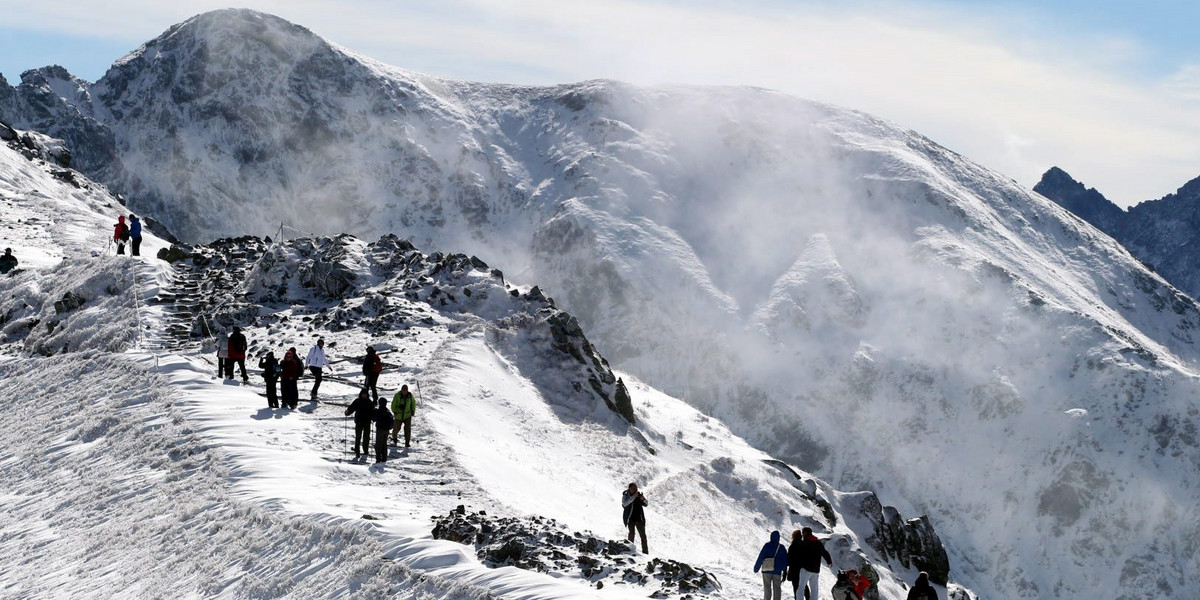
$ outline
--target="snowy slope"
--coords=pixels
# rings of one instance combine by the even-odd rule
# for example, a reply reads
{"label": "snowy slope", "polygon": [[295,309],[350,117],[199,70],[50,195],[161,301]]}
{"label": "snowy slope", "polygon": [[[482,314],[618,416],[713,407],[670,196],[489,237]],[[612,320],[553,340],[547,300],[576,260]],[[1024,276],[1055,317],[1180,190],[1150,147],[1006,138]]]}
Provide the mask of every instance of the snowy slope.
{"label": "snowy slope", "polygon": [[[105,230],[108,196],[80,176],[88,197],[40,178],[45,166],[0,146],[6,197],[23,223],[55,220],[55,228],[87,235],[30,239],[20,254],[70,257],[52,264],[36,264],[0,281],[0,393],[12,406],[0,415],[0,496],[4,502],[0,592],[7,597],[397,597],[482,598],[643,597],[656,590],[678,597],[648,566],[647,559],[685,563],[709,572],[719,586],[692,595],[744,598],[759,587],[749,568],[768,531],[809,525],[827,539],[839,567],[871,565],[880,598],[900,598],[915,572],[912,543],[881,539],[899,531],[937,540],[922,524],[884,530],[885,512],[870,493],[845,494],[773,460],[684,403],[631,380],[636,425],[602,401],[600,391],[613,389],[595,350],[536,290],[513,288],[479,261],[456,255],[427,256],[391,237],[369,244],[347,237],[268,244],[248,238],[189,248],[189,258],[176,264],[91,253],[92,229]],[[544,524],[547,531],[591,531],[601,539],[622,539],[618,497],[628,480],[639,480],[648,495],[652,557],[642,557],[623,544],[595,559],[617,567],[580,576],[579,548],[564,546],[570,568],[546,573],[486,564],[470,546],[431,537],[433,521],[460,506],[494,515]],[[215,378],[211,352],[197,349],[193,336],[172,326],[184,312],[178,299],[195,283],[204,291],[203,312],[183,315],[198,327],[216,327],[236,318],[250,337],[252,355],[326,335],[334,365],[319,402],[303,402],[299,411],[266,408],[256,374],[252,386]],[[354,354],[370,343],[380,348],[387,367],[380,384],[388,392],[407,382],[421,395],[413,446],[382,466],[350,462],[342,406],[358,389]],[[30,182],[43,183],[50,199],[27,192]],[[68,291],[80,298],[77,305],[54,306]]]}
{"label": "snowy slope", "polygon": [[221,11],[195,17],[136,50],[80,95],[64,72],[35,71],[13,93],[16,100],[0,118],[33,128],[41,118],[82,136],[98,127],[86,168],[189,240],[294,229],[324,234],[347,232],[369,239],[393,232],[424,248],[477,254],[523,285],[536,283],[571,313],[614,366],[713,415],[757,448],[804,467],[840,487],[874,489],[907,514],[927,512],[949,547],[956,577],[988,597],[1118,598],[1147,587],[1194,595],[1200,520],[1187,491],[1200,484],[1195,415],[1198,307],[1102,234],[1009,180],[910,132],[861,114],[751,88],[642,88],[600,81],[544,88],[463,83],[414,74],[354,55],[279,19],[246,11]]}

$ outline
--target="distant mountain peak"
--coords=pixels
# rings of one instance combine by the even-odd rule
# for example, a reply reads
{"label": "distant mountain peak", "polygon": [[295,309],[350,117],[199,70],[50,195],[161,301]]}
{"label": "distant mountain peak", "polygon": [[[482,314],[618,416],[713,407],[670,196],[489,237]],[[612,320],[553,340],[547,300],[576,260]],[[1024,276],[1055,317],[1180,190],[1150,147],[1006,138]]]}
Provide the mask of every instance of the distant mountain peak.
{"label": "distant mountain peak", "polygon": [[1105,232],[1112,234],[1124,219],[1125,211],[1094,188],[1087,188],[1083,183],[1076,180],[1061,168],[1055,166],[1047,170],[1033,190],[1049,199]]}

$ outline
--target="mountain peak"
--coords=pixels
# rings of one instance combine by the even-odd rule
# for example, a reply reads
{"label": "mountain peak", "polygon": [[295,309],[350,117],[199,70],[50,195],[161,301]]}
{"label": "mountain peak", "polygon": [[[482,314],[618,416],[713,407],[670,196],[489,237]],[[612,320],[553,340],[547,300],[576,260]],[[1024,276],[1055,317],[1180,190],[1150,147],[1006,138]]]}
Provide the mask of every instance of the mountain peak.
{"label": "mountain peak", "polygon": [[1069,175],[1065,170],[1056,166],[1050,168],[1042,177],[1038,184],[1032,189],[1105,232],[1112,234],[1122,221],[1126,214],[1124,210],[1109,200],[1094,188],[1089,188]]}

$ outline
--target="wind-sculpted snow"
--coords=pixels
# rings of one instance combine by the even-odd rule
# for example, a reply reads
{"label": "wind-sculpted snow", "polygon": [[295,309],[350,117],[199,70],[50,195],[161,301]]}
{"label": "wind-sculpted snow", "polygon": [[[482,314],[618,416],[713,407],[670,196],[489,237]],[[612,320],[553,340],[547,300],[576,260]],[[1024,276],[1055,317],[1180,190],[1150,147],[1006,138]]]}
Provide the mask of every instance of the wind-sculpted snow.
{"label": "wind-sculpted snow", "polygon": [[[35,112],[84,120],[114,140],[115,157],[87,169],[190,241],[300,229],[322,235],[399,235],[430,251],[465,252],[502,267],[510,281],[547,290],[616,367],[685,399],[767,452],[804,466],[843,487],[870,488],[906,513],[927,512],[949,549],[953,575],[993,598],[1131,598],[1147,588],[1194,596],[1200,521],[1187,492],[1200,483],[1195,415],[1198,307],[1103,236],[1034,193],[915,134],[864,115],[757,89],[631,86],[601,81],[543,88],[465,83],[418,75],[355,56],[281,20],[248,11],[217,11],[188,20],[134,52],[82,96],[42,93],[61,85],[30,80],[14,89],[20,100],[0,118],[33,128]],[[348,282],[333,268],[316,279],[370,287],[373,280]]]}

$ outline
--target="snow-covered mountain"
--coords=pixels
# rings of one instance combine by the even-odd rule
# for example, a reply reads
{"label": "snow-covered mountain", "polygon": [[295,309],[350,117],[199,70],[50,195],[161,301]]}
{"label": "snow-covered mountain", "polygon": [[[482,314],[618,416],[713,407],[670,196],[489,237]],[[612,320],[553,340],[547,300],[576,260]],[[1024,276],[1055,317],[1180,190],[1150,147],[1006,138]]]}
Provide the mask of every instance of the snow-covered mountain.
{"label": "snow-covered mountain", "polygon": [[134,51],[93,85],[47,69],[25,73],[21,84],[0,95],[0,119],[70,139],[95,135],[94,147],[69,147],[79,167],[124,194],[132,208],[159,218],[186,241],[296,229],[328,235],[347,232],[369,240],[393,232],[426,249],[478,255],[519,284],[538,284],[574,317],[615,368],[688,401],[761,450],[818,474],[837,487],[873,489],[906,514],[927,513],[947,545],[955,577],[989,598],[1134,598],[1147,589],[1195,596],[1200,517],[1188,491],[1200,482],[1195,415],[1198,307],[1104,235],[1039,195],[916,134],[865,115],[754,88],[639,87],[604,81],[540,88],[458,82],[411,73],[355,55],[278,18],[247,11],[220,11],[195,17]]}
{"label": "snow-covered mountain", "polygon": [[[534,288],[515,287],[476,257],[424,253],[392,235],[370,243],[348,236],[267,242],[249,236],[201,246],[170,246],[152,234],[146,240],[164,259],[118,257],[102,245],[118,203],[102,186],[45,159],[55,147],[50,140],[17,132],[28,144],[0,145],[0,194],[5,204],[3,223],[39,232],[14,240],[23,269],[0,279],[0,392],[10,405],[0,415],[0,525],[0,596],[25,598],[226,597],[643,598],[746,597],[759,588],[749,569],[769,530],[810,526],[825,538],[839,568],[860,568],[876,581],[870,598],[900,598],[918,568],[945,578],[950,566],[928,518],[906,519],[870,492],[844,493],[747,445],[719,422],[635,380],[627,388],[570,316]],[[413,449],[394,450],[389,463],[371,466],[349,459],[344,406],[358,391],[358,356],[369,343],[381,351],[385,394],[405,382],[420,395]],[[327,337],[334,362],[318,402],[304,402],[296,412],[265,407],[253,358],[295,344],[303,349],[317,336]],[[242,325],[249,337],[254,386],[213,377],[212,332],[233,325]],[[621,539],[619,495],[628,480],[640,481],[649,498],[651,556],[640,555]],[[974,597],[953,583],[946,590],[961,600]]]}
{"label": "snow-covered mountain", "polygon": [[1156,200],[1142,202],[1125,211],[1094,188],[1087,188],[1061,169],[1054,167],[1047,171],[1034,189],[1111,236],[1127,248],[1133,255],[1159,273],[1168,281],[1194,298],[1200,297],[1200,270],[1196,267],[1198,255],[1194,249],[1200,242],[1200,178],[1190,181],[1173,193]]}

